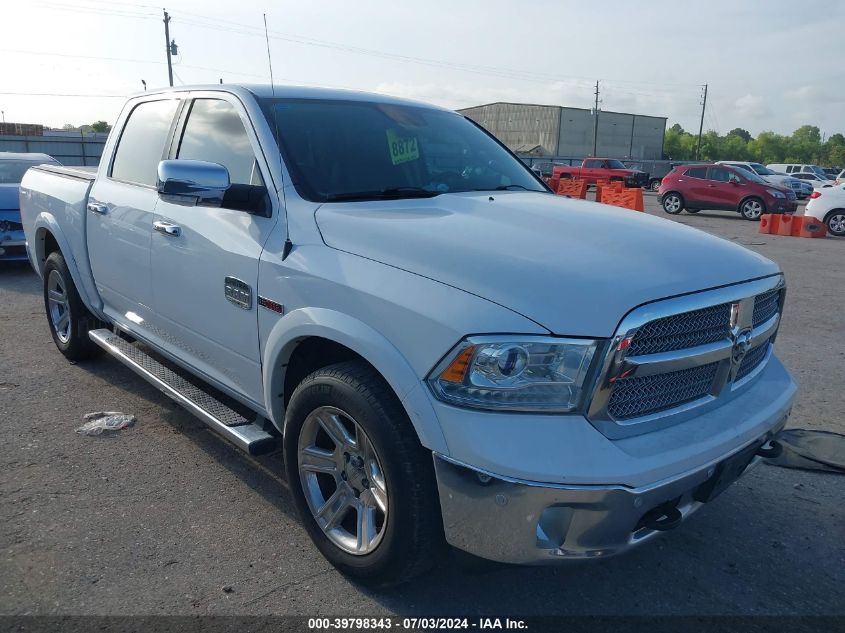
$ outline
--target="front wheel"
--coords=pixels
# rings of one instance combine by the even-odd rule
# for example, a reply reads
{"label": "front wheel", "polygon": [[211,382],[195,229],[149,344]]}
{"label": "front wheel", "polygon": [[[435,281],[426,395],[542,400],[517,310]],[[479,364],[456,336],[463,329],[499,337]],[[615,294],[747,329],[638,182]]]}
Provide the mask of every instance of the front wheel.
{"label": "front wheel", "polygon": [[765,206],[762,200],[758,198],[750,198],[742,202],[740,209],[740,213],[746,220],[753,221],[759,221],[761,215],[765,213]]}
{"label": "front wheel", "polygon": [[284,450],[287,475],[299,514],[312,540],[324,556],[342,572],[360,581],[378,585],[396,584],[424,572],[434,561],[433,553],[442,541],[442,525],[431,453],[422,447],[407,415],[390,387],[374,369],[362,361],[350,361],[320,369],[305,378],[292,395],[286,415]]}
{"label": "front wheel", "polygon": [[53,252],[47,257],[43,275],[43,293],[45,306],[52,337],[57,348],[68,360],[75,361],[90,358],[99,354],[101,350],[88,336],[89,331],[103,324],[90,313],[83,303],[74,284],[65,260],[60,252]]}
{"label": "front wheel", "polygon": [[828,215],[826,222],[828,230],[832,235],[839,237],[845,236],[845,210],[837,210]]}
{"label": "front wheel", "polygon": [[669,193],[662,199],[662,205],[665,212],[673,215],[681,213],[684,210],[683,201],[680,195],[676,193]]}
{"label": "front wheel", "polygon": [[701,210],[699,209],[693,209],[687,208],[686,211],[687,213],[694,214],[699,212]]}

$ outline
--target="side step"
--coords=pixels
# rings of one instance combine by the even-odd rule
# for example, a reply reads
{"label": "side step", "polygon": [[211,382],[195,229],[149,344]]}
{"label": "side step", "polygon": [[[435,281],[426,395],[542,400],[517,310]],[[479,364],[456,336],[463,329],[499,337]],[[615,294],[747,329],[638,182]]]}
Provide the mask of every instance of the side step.
{"label": "side step", "polygon": [[172,398],[218,433],[238,447],[252,455],[259,455],[273,450],[277,443],[277,438],[226,405],[210,394],[204,391],[129,342],[107,329],[98,329],[88,332],[91,340],[143,378]]}

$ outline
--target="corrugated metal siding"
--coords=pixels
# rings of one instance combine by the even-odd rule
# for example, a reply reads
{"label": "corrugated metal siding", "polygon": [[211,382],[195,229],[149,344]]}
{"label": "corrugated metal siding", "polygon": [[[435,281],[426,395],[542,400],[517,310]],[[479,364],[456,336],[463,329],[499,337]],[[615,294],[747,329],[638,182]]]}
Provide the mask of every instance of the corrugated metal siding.
{"label": "corrugated metal siding", "polygon": [[[519,152],[535,145],[542,145],[542,155],[580,157],[593,155],[593,140],[595,121],[592,111],[585,109],[527,104],[495,103],[466,109],[460,111],[486,128],[512,150]],[[666,118],[600,111],[598,122],[598,138],[596,155],[619,158],[661,159],[662,155]]]}
{"label": "corrugated metal siding", "polygon": [[512,104],[503,103],[475,107],[460,111],[493,134],[508,147],[513,150],[540,145],[542,149],[542,155],[554,155],[559,134],[559,107],[555,106]]}
{"label": "corrugated metal siding", "polygon": [[46,153],[65,165],[72,166],[98,166],[107,135],[102,134],[79,136],[74,136],[0,136],[0,152]]}

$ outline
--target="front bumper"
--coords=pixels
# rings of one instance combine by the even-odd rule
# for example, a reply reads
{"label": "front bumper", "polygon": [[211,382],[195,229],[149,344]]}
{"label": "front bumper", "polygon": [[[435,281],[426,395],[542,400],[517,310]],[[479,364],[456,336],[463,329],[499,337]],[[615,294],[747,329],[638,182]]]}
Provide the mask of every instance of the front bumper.
{"label": "front bumper", "polygon": [[14,231],[6,231],[0,232],[0,261],[24,261],[28,259],[26,248],[26,240],[23,230],[16,230]]}
{"label": "front bumper", "polygon": [[[675,478],[639,488],[619,486],[551,485],[499,477],[463,465],[435,453],[434,460],[446,538],[451,545],[482,558],[513,564],[554,564],[570,560],[600,558],[619,554],[651,539],[667,529],[676,527],[676,523],[655,527],[657,518],[674,513],[679,524],[704,505],[702,493],[721,473],[720,465],[734,456],[741,457],[743,452],[752,453],[786,424],[786,413],[770,432],[719,460]],[[755,455],[739,474],[743,474],[758,464],[761,458]]]}

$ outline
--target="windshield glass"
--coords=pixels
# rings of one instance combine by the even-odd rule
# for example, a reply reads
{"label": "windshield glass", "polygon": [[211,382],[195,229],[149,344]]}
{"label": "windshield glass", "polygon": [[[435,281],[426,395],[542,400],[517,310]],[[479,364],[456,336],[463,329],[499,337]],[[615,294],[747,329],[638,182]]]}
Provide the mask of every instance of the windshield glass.
{"label": "windshield glass", "polygon": [[607,161],[607,167],[611,169],[625,169],[625,167],[623,163],[618,160],[612,159],[611,159]]}
{"label": "windshield glass", "polygon": [[758,163],[750,163],[750,166],[754,172],[761,176],[776,175],[773,171]]}
{"label": "windshield glass", "polygon": [[811,166],[811,168],[816,175],[823,179],[827,179],[829,177],[828,176],[821,167],[817,166],[813,165],[815,166]]}
{"label": "windshield glass", "polygon": [[0,160],[0,184],[19,184],[27,170],[31,167],[41,164],[43,161],[40,162],[13,160]]}
{"label": "windshield glass", "polygon": [[749,181],[761,184],[769,184],[748,167],[738,165],[734,167]]}
{"label": "windshield glass", "polygon": [[522,163],[477,126],[456,113],[421,107],[354,101],[306,99],[264,99],[262,105],[273,129],[278,128],[280,148],[298,192],[310,201],[357,200],[435,196],[443,193],[508,189],[538,191],[547,191],[534,174]]}

